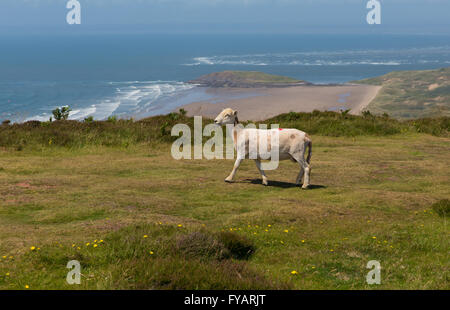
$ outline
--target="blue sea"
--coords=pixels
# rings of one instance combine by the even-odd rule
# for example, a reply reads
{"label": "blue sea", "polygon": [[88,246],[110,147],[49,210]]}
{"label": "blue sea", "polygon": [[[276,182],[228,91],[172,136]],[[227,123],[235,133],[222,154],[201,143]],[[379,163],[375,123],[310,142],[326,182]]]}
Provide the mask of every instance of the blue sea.
{"label": "blue sea", "polygon": [[212,95],[201,88],[185,82],[211,72],[227,70],[250,70],[288,76],[316,83],[341,83],[381,75],[392,71],[433,69],[450,66],[450,36],[396,35],[173,35],[162,34],[108,35],[72,35],[0,35],[0,120],[24,121],[33,119],[48,120],[54,108],[67,105],[72,108],[70,119],[82,119],[90,115],[97,119],[104,119],[112,115],[137,118],[170,112],[178,106],[199,100],[212,100]]}

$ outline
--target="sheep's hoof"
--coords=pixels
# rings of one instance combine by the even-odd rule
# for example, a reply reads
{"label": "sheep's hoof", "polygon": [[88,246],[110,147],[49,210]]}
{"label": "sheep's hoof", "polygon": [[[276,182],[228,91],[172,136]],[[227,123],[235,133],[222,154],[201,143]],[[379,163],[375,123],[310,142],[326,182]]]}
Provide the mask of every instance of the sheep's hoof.
{"label": "sheep's hoof", "polygon": [[309,185],[303,185],[302,188],[302,190],[306,190],[309,189]]}
{"label": "sheep's hoof", "polygon": [[268,180],[267,179],[263,179],[262,182],[262,183],[264,186],[268,186]]}
{"label": "sheep's hoof", "polygon": [[224,180],[226,183],[233,183],[234,181],[234,180],[227,178]]}

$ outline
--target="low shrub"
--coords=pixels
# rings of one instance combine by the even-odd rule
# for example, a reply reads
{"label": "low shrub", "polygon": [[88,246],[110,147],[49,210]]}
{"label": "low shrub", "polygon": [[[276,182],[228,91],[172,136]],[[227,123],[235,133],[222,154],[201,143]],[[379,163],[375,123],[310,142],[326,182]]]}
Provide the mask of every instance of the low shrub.
{"label": "low shrub", "polygon": [[[176,124],[182,123],[188,125],[192,130],[195,120],[191,117],[186,117],[184,112],[174,113],[163,116],[156,116],[137,121],[131,120],[124,120],[111,117],[106,121],[94,121],[89,118],[82,122],[70,120],[65,120],[50,122],[29,121],[24,123],[17,123],[7,126],[0,126],[0,147],[22,148],[39,149],[50,146],[48,142],[51,138],[52,146],[59,146],[73,148],[80,148],[88,146],[104,146],[121,147],[144,143],[150,144],[175,141],[178,137],[171,137],[171,128]],[[421,119],[401,121],[384,116],[357,116],[344,113],[314,111],[310,113],[298,113],[292,112],[280,115],[255,124],[277,124],[285,128],[296,128],[304,131],[312,135],[335,136],[360,136],[364,135],[377,136],[385,136],[406,133],[425,133],[437,136],[450,136],[450,117]],[[209,119],[203,119],[203,127],[213,122]],[[205,142],[210,137],[203,137]]]}
{"label": "low shrub", "polygon": [[212,236],[212,235],[201,232],[196,232],[189,234],[180,236],[177,241],[177,249],[181,255],[190,258],[199,258],[203,259],[206,258],[211,259],[222,260],[230,257],[230,252],[224,245],[224,244]]}
{"label": "low shrub", "polygon": [[450,200],[448,199],[443,199],[437,202],[432,205],[432,209],[440,216],[442,217],[446,217],[450,216]]}
{"label": "low shrub", "polygon": [[256,249],[252,242],[248,239],[241,235],[231,232],[222,232],[218,234],[218,238],[223,245],[228,249],[232,257],[238,259],[247,259],[254,253]]}

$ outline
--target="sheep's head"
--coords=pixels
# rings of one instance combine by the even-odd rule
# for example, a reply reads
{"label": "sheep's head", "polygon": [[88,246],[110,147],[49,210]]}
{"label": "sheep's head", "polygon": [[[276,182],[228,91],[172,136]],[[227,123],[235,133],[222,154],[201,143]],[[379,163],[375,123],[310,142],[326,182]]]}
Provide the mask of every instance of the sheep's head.
{"label": "sheep's head", "polygon": [[237,113],[238,112],[233,110],[230,108],[226,108],[228,109],[224,109],[214,120],[215,124],[220,125],[235,124],[235,126],[238,122]]}

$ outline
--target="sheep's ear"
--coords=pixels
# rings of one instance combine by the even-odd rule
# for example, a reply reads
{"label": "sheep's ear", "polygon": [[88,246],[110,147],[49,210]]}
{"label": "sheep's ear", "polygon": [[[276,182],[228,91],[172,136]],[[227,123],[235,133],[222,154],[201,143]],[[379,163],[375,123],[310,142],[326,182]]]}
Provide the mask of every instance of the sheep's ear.
{"label": "sheep's ear", "polygon": [[237,116],[237,111],[235,111],[233,112],[234,116]]}

